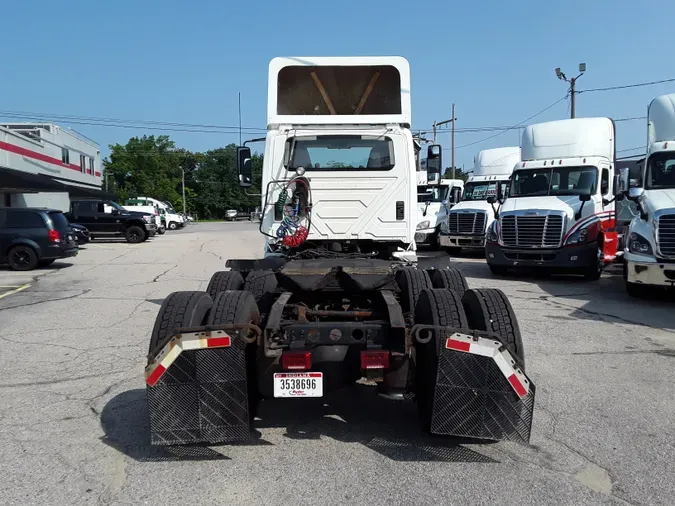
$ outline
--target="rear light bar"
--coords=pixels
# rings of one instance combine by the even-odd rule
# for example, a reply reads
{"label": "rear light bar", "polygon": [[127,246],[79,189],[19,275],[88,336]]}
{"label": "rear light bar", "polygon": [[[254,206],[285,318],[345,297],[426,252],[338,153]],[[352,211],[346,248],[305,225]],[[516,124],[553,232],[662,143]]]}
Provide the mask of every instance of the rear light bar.
{"label": "rear light bar", "polygon": [[282,368],[285,370],[309,370],[312,364],[311,357],[311,352],[307,351],[286,351],[282,353],[281,362]]}
{"label": "rear light bar", "polygon": [[377,350],[379,351],[361,351],[361,368],[366,370],[371,369],[385,369],[389,368],[390,358],[389,351]]}

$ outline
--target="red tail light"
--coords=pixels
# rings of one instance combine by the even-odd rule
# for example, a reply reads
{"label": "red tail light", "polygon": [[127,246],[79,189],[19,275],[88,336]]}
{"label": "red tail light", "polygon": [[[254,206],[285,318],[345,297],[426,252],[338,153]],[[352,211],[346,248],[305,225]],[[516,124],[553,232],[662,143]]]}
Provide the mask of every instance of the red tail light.
{"label": "red tail light", "polygon": [[282,368],[285,370],[309,370],[311,367],[311,352],[305,351],[284,351],[281,360]]}
{"label": "red tail light", "polygon": [[58,231],[56,230],[49,230],[48,233],[48,237],[50,242],[58,243],[61,242],[61,237]]}
{"label": "red tail light", "polygon": [[389,351],[361,351],[361,369],[385,369],[389,368]]}

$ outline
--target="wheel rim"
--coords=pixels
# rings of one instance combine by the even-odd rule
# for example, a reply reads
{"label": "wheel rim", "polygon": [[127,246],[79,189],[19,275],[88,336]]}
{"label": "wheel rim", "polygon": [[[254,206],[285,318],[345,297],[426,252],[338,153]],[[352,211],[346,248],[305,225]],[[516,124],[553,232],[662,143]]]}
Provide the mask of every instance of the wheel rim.
{"label": "wheel rim", "polygon": [[135,231],[135,230],[130,232],[129,236],[131,240],[138,240],[139,236],[138,232]]}
{"label": "wheel rim", "polygon": [[14,265],[18,267],[26,267],[30,265],[31,260],[31,256],[27,251],[23,250],[13,252],[12,259]]}

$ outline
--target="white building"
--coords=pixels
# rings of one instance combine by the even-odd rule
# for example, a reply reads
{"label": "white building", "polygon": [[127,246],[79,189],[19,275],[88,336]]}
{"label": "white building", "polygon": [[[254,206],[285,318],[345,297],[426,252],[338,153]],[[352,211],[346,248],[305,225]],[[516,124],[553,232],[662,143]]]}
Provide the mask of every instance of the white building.
{"label": "white building", "polygon": [[16,123],[0,123],[0,207],[48,207],[68,211],[71,198],[95,198],[110,197],[101,191],[101,160],[99,147],[95,142],[72,130],[62,128],[54,124]]}

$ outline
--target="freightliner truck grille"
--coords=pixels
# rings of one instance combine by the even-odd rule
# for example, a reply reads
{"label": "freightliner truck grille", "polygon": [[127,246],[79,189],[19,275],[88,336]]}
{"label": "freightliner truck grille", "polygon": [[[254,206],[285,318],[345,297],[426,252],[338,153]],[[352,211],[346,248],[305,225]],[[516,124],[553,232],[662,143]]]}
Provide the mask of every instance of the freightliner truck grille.
{"label": "freightliner truck grille", "polygon": [[561,242],[563,229],[563,217],[559,215],[533,216],[522,216],[508,215],[502,217],[501,230],[502,236],[502,240],[505,246],[518,247],[529,247],[552,248],[559,247]]}
{"label": "freightliner truck grille", "polygon": [[448,227],[449,234],[485,234],[486,212],[465,212],[449,212]]}
{"label": "freightliner truck grille", "polygon": [[671,257],[675,257],[675,214],[669,214],[658,217],[658,248],[661,256],[670,258]]}

